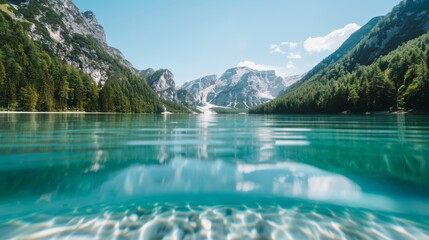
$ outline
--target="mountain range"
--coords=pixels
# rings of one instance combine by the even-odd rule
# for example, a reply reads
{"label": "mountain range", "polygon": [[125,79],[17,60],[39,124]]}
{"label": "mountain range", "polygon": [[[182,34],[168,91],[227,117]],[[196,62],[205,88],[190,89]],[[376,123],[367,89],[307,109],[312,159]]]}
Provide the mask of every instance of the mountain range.
{"label": "mountain range", "polygon": [[208,111],[215,109],[250,109],[250,113],[321,113],[429,110],[429,71],[428,62],[429,0],[404,0],[386,16],[374,18],[356,32],[336,51],[303,76],[280,77],[273,71],[259,71],[244,67],[237,67],[226,70],[221,76],[211,75],[185,83],[180,89],[176,86],[173,73],[167,69],[155,69],[138,70],[116,49],[107,44],[105,32],[92,11],[81,13],[71,0],[0,0],[0,109],[30,111],[92,111],[115,112],[175,112]]}
{"label": "mountain range", "polygon": [[[203,108],[207,105],[231,108],[247,109],[266,102],[274,98],[287,87],[300,78],[295,76],[286,79],[275,75],[274,71],[258,71],[246,68],[235,68],[227,70],[220,78],[216,76],[209,76],[187,83],[182,88],[176,89],[173,73],[167,69],[154,70],[150,69],[140,71],[135,69],[131,63],[127,61],[120,51],[108,45],[103,27],[99,23],[94,13],[90,11],[81,13],[71,0],[11,0],[2,2],[3,7],[6,18],[10,18],[13,23],[22,26],[23,34],[27,33],[31,42],[40,47],[39,51],[59,60],[70,67],[68,71],[75,70],[83,74],[80,79],[70,76],[64,77],[60,80],[49,83],[43,83],[42,76],[47,75],[55,79],[59,78],[49,68],[44,72],[39,74],[41,79],[35,79],[23,84],[18,80],[3,85],[9,92],[4,91],[3,98],[8,100],[1,103],[1,108],[12,110],[61,111],[68,110],[123,112],[158,112],[166,110],[176,112],[188,112],[190,108]],[[21,97],[23,89],[31,89],[32,96],[26,100],[32,102],[30,108]],[[25,61],[21,62],[17,58],[16,64],[21,68],[32,69]],[[50,85],[48,93],[44,94],[43,84]],[[206,80],[211,78],[214,80],[208,86]],[[10,71],[5,70],[10,80]],[[49,102],[48,106],[44,106],[42,102]],[[69,75],[65,69],[63,75]],[[8,42],[14,41],[10,38]]]}
{"label": "mountain range", "polygon": [[176,88],[173,74],[168,69],[163,69],[156,71],[152,69],[143,70],[139,74],[147,80],[149,84],[157,93],[162,98],[171,101],[180,103],[202,111],[208,111],[214,108],[237,109],[248,109],[269,101],[273,99],[289,86],[299,80],[301,76],[281,77],[276,75],[275,71],[259,71],[245,67],[237,67],[229,69],[220,77],[215,75],[211,75],[185,83],[182,87]]}
{"label": "mountain range", "polygon": [[191,101],[196,105],[201,107],[212,106],[226,107],[236,109],[248,109],[274,99],[281,92],[289,86],[300,79],[300,76],[282,77],[276,75],[275,71],[259,71],[245,67],[237,67],[229,69],[220,77],[215,75],[211,75],[183,84],[182,89],[187,91],[191,97]]}

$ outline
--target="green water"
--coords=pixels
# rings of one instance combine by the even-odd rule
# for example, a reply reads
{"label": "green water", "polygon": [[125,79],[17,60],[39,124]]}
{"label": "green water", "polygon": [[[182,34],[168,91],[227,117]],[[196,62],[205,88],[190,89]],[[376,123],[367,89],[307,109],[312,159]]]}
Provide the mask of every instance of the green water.
{"label": "green water", "polygon": [[4,239],[98,238],[107,239],[362,239],[429,239],[429,116],[404,115],[332,116],[187,115],[7,114],[0,114],[0,236]]}

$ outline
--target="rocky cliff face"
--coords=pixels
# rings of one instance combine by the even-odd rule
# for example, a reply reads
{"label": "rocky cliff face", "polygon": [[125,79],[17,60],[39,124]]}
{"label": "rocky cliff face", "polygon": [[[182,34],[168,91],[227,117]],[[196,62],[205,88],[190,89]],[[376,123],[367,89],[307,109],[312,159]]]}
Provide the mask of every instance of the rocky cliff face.
{"label": "rocky cliff face", "polygon": [[219,78],[215,75],[211,75],[186,83],[182,86],[181,90],[185,91],[189,94],[184,96],[187,96],[187,101],[191,101],[192,105],[201,106],[206,104],[212,101],[216,94],[215,89],[216,84],[219,83]]}
{"label": "rocky cliff face", "polygon": [[14,5],[24,20],[30,22],[30,35],[32,39],[42,43],[48,51],[57,56],[71,65],[91,75],[95,82],[102,84],[107,80],[109,72],[114,61],[119,61],[119,63],[130,70],[135,71],[131,63],[126,60],[120,51],[109,46],[106,41],[106,35],[103,28],[98,22],[94,13],[90,11],[83,13],[79,10],[71,0],[38,0],[16,1],[9,1]]}
{"label": "rocky cliff face", "polygon": [[259,71],[244,67],[228,69],[220,78],[215,75],[207,76],[184,84],[182,88],[189,93],[196,105],[201,106],[210,104],[220,106],[241,109],[247,109],[269,101],[275,98],[283,90],[300,79],[300,76],[294,76],[286,78],[277,76],[274,71]]}
{"label": "rocky cliff face", "polygon": [[[87,29],[83,28],[83,29],[78,25],[73,24],[74,29],[75,33],[79,33],[83,35],[91,35],[99,41],[104,44],[107,45],[106,39],[106,35],[102,26],[99,24],[97,19],[95,15],[92,11],[87,11],[82,14],[85,18],[85,19],[83,27],[87,26]],[[79,12],[79,10],[75,7],[73,3],[69,1],[66,1],[69,6],[68,9],[72,8],[72,11]],[[74,21],[74,19],[69,17],[68,21]],[[91,31],[92,32],[88,32],[87,30]]]}
{"label": "rocky cliff face", "polygon": [[178,102],[177,94],[175,86],[174,76],[172,72],[166,69],[163,69],[155,71],[152,68],[145,70],[139,72],[139,75],[146,79],[146,80],[149,85],[158,95],[162,99],[174,102]]}

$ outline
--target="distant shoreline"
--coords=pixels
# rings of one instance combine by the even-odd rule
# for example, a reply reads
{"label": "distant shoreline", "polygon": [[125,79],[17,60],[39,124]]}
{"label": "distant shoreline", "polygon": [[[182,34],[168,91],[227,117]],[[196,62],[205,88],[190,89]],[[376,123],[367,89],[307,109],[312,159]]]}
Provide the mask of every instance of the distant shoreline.
{"label": "distant shoreline", "polygon": [[[381,111],[379,112],[353,113],[349,112],[335,113],[317,113],[295,114],[269,114],[253,113],[255,114],[250,113],[248,114],[255,115],[321,115],[345,115],[343,116],[351,115],[349,116],[356,115],[368,115],[366,116],[373,115],[429,115],[429,112],[409,111],[396,111],[392,112],[386,111]],[[37,112],[15,111],[0,111],[0,114],[55,114],[53,115],[66,114],[97,115],[118,115],[127,114],[131,115],[136,114],[158,114],[162,115],[181,114],[196,114],[194,113],[172,113],[168,112],[158,113],[131,113],[109,112],[71,112],[73,111],[67,112]],[[245,113],[213,113],[216,114],[235,114],[239,115]],[[203,112],[199,114],[204,114]]]}
{"label": "distant shoreline", "polygon": [[0,111],[0,114],[95,114],[93,115],[100,114],[120,114],[122,113],[106,112],[35,112],[17,111]]}

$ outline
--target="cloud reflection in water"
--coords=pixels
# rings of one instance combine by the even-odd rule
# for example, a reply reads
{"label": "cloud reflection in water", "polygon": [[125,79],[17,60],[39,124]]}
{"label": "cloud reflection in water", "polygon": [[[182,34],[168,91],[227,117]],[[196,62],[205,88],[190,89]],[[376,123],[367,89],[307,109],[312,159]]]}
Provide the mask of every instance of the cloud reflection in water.
{"label": "cloud reflection in water", "polygon": [[289,162],[270,164],[261,164],[227,163],[219,161],[207,161],[187,160],[178,158],[166,165],[156,165],[134,166],[121,171],[101,186],[101,193],[113,196],[148,196],[186,194],[247,194],[267,196],[273,196],[296,197],[317,200],[327,200],[357,198],[361,196],[361,188],[351,180],[341,175],[328,172],[308,165]]}

